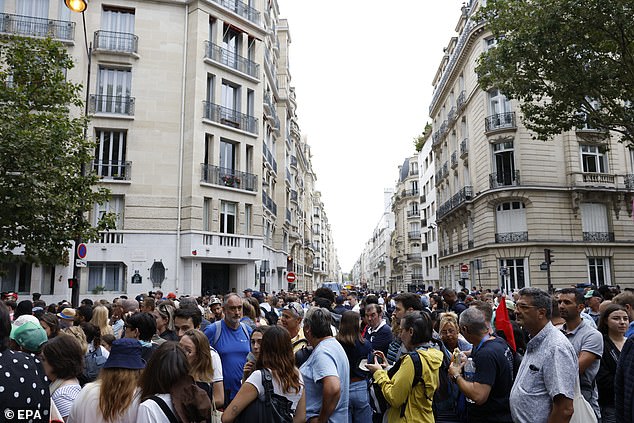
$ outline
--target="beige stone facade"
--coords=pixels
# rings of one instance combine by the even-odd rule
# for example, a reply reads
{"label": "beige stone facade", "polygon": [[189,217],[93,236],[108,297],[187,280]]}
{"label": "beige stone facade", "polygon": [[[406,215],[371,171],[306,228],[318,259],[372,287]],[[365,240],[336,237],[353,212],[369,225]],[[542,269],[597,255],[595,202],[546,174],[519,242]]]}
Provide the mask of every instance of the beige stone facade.
{"label": "beige stone facade", "polygon": [[555,288],[580,283],[634,285],[634,276],[630,270],[634,257],[634,226],[632,214],[634,154],[613,136],[586,127],[560,135],[547,142],[533,140],[524,126],[516,102],[507,100],[498,90],[483,91],[479,88],[475,68],[478,56],[487,48],[494,48],[495,42],[483,22],[476,22],[473,17],[480,1],[472,1],[463,7],[457,28],[457,37],[451,39],[433,82],[435,89],[430,111],[433,122],[432,142],[436,163],[437,211],[440,263],[440,285],[456,287],[460,285],[513,289],[526,286],[547,287],[547,272],[539,269],[547,249],[551,249],[555,259],[551,266],[552,283]]}

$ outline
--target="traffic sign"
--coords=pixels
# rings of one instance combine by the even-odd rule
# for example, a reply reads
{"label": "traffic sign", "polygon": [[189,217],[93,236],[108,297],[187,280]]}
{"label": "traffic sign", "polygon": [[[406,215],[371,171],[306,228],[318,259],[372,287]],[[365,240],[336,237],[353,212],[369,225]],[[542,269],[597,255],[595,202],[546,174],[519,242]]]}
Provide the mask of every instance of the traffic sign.
{"label": "traffic sign", "polygon": [[288,272],[287,275],[287,282],[290,283],[294,283],[296,279],[296,275],[292,272]]}
{"label": "traffic sign", "polygon": [[85,259],[87,254],[87,247],[85,243],[80,243],[77,247],[77,258],[80,259]]}
{"label": "traffic sign", "polygon": [[467,273],[465,272],[469,272],[469,265],[467,264],[462,264],[460,267],[460,272]]}
{"label": "traffic sign", "polygon": [[87,261],[84,259],[76,259],[76,264],[75,262],[76,267],[87,267]]}

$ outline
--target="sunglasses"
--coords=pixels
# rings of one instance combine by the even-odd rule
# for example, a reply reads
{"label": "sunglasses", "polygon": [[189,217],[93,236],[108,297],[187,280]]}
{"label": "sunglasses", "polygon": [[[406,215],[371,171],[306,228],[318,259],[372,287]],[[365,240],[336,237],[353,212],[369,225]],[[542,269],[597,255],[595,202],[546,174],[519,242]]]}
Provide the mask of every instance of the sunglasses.
{"label": "sunglasses", "polygon": [[294,311],[297,316],[300,317],[302,316],[302,311],[304,310],[300,310],[298,309],[296,304],[294,303],[289,303],[283,308],[286,310],[290,310]]}

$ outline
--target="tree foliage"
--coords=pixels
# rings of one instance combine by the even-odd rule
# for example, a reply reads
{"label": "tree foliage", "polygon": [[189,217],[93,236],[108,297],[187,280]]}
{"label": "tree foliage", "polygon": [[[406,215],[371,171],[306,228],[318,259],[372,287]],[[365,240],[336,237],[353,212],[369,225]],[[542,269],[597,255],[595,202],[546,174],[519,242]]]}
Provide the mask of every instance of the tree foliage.
{"label": "tree foliage", "polygon": [[487,22],[487,26],[498,40],[497,46],[482,55],[476,69],[482,89],[497,87],[510,98],[520,99],[525,125],[534,132],[537,139],[546,140],[559,133],[588,124],[597,129],[621,133],[621,141],[631,144],[634,140],[634,24],[634,0],[489,0],[477,17]]}
{"label": "tree foliage", "polygon": [[2,37],[0,42],[0,196],[2,203],[0,210],[0,262],[15,259],[14,253],[21,255],[26,261],[47,264],[65,263],[71,240],[80,237],[87,239],[96,237],[96,228],[92,228],[85,216],[95,202],[105,202],[109,193],[103,189],[93,189],[98,178],[92,173],[80,174],[81,165],[91,162],[94,145],[84,137],[85,117],[71,117],[71,108],[81,108],[83,103],[79,96],[81,87],[66,80],[66,71],[74,66],[72,60],[61,43],[52,40],[16,37]]}

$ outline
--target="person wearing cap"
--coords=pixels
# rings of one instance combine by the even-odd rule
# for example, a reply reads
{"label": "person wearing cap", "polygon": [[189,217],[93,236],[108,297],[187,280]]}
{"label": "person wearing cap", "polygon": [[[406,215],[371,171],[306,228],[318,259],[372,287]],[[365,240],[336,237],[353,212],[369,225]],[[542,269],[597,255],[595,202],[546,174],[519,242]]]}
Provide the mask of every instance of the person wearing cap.
{"label": "person wearing cap", "polygon": [[74,402],[67,422],[116,423],[136,423],[140,397],[139,384],[141,373],[146,363],[141,357],[141,345],[133,339],[127,338],[114,340],[109,356],[100,373],[99,377],[95,382],[86,384]]}
{"label": "person wearing cap", "polygon": [[253,292],[254,291],[250,288],[248,288],[243,291],[245,297],[247,298],[252,296]]}
{"label": "person wearing cap", "polygon": [[300,303],[296,302],[291,302],[284,306],[279,322],[279,325],[287,329],[291,337],[291,341],[293,349],[293,354],[309,344],[305,337],[301,326],[304,314],[304,310]]}
{"label": "person wearing cap", "polygon": [[10,339],[16,343],[17,349],[28,353],[39,354],[41,350],[42,345],[46,343],[48,339],[46,332],[35,317],[31,315],[22,315],[13,322],[10,335]]}
{"label": "person wearing cap", "polygon": [[222,306],[222,301],[217,297],[213,297],[210,302],[210,309],[213,316],[214,321],[220,321],[224,318],[224,314]]}
{"label": "person wearing cap", "polygon": [[61,330],[68,327],[73,326],[74,320],[76,316],[76,310],[73,308],[67,307],[60,312],[56,314],[59,319],[59,326]]}
{"label": "person wearing cap", "polygon": [[600,312],[599,308],[601,303],[604,300],[598,290],[588,290],[584,296],[586,306],[585,313],[589,315],[594,321],[598,326],[599,322]]}

